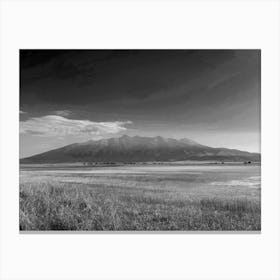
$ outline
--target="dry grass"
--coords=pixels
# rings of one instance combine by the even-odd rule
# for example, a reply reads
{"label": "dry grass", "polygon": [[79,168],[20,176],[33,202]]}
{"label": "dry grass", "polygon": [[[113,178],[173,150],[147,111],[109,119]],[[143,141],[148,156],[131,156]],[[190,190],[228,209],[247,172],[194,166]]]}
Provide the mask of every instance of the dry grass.
{"label": "dry grass", "polygon": [[76,180],[65,182],[57,180],[46,180],[39,177],[31,180],[21,180],[20,189],[20,230],[119,230],[123,231],[130,230],[246,230],[261,230],[261,220],[260,201],[243,197],[224,198],[213,195],[209,197],[192,195],[192,193],[183,192],[180,187],[171,191],[170,188],[157,187],[154,181],[152,187],[147,187],[147,182],[135,182],[133,186],[127,186],[128,183],[118,185],[98,182],[93,183]]}

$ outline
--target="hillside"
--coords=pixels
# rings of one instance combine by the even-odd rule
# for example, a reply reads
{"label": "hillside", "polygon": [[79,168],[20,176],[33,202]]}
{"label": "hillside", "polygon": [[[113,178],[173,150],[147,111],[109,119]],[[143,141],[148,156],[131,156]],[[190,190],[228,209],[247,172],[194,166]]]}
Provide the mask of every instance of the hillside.
{"label": "hillside", "polygon": [[48,163],[93,162],[135,162],[160,161],[202,160],[233,161],[260,161],[260,154],[224,148],[214,148],[203,145],[186,138],[179,140],[157,136],[158,137],[151,137],[129,136],[125,135],[118,138],[103,139],[96,141],[91,140],[83,143],[77,143],[69,145],[56,149],[19,160],[22,163]]}

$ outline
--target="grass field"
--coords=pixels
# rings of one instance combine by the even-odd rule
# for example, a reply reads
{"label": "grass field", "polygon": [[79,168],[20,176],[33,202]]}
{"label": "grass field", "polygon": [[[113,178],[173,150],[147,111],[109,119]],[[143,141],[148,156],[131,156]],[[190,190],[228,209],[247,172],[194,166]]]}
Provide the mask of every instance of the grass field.
{"label": "grass field", "polygon": [[157,167],[141,167],[137,166],[92,168],[82,167],[69,169],[43,168],[21,168],[20,175],[20,192],[19,196],[20,210],[19,216],[20,230],[104,230],[108,231],[147,230],[155,231],[160,230],[228,230],[261,230],[260,185],[260,166],[166,166]]}

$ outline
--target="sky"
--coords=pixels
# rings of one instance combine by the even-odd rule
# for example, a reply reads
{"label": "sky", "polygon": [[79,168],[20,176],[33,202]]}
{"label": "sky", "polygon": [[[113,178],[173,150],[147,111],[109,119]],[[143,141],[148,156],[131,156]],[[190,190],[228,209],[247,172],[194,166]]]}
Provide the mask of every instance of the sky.
{"label": "sky", "polygon": [[207,146],[233,148],[253,152],[260,152],[260,104],[261,100],[260,83],[261,68],[260,61],[261,57],[260,50],[20,50],[20,158],[29,156],[73,143],[125,135],[158,136],[177,139],[189,138]]}

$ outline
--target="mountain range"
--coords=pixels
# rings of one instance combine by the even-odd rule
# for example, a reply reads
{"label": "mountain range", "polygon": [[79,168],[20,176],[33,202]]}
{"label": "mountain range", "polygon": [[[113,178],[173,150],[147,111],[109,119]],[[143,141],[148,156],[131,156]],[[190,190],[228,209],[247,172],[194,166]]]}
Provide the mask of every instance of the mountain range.
{"label": "mountain range", "polygon": [[99,140],[95,141],[91,140],[83,143],[76,143],[35,155],[21,159],[19,163],[60,163],[83,162],[137,162],[160,161],[208,160],[223,161],[260,161],[260,154],[247,152],[234,149],[220,148],[215,148],[203,145],[189,139],[185,138],[178,140],[170,138],[164,138],[160,136],[154,137],[150,137],[130,136],[124,135],[118,138],[112,138]]}

